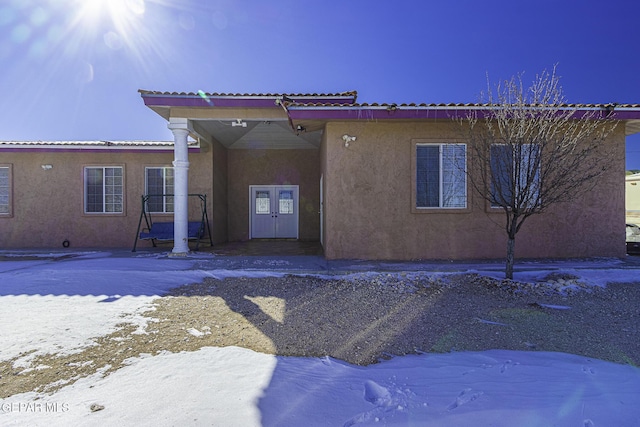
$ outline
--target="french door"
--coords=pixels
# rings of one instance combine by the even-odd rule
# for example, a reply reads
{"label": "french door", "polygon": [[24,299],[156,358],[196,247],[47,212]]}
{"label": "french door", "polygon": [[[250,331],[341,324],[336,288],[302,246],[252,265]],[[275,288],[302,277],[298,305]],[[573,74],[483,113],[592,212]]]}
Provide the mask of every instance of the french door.
{"label": "french door", "polygon": [[299,190],[297,185],[273,185],[269,186],[257,185],[250,185],[250,238],[298,238],[298,194]]}

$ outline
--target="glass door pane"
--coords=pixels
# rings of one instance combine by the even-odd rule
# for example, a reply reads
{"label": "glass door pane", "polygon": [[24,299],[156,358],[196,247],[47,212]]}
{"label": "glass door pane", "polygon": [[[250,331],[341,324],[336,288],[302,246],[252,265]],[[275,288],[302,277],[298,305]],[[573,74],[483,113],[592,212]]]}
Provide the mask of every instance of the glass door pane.
{"label": "glass door pane", "polygon": [[294,214],[294,205],[293,190],[279,190],[279,214]]}
{"label": "glass door pane", "polygon": [[256,191],[255,202],[255,213],[259,215],[265,215],[271,214],[270,201],[270,191],[265,191],[260,190]]}

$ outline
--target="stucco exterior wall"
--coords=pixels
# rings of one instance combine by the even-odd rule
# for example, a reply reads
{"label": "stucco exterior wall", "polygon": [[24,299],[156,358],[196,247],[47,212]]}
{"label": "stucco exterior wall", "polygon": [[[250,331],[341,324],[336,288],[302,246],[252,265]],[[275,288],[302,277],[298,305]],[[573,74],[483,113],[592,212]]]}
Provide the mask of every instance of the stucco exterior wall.
{"label": "stucco exterior wall", "polygon": [[299,185],[299,240],[319,240],[319,150],[280,150],[276,149],[266,150],[251,150],[229,149],[228,153],[228,177],[229,241],[243,241],[249,239],[249,185],[279,185],[288,184]]}
{"label": "stucco exterior wall", "polygon": [[[327,124],[321,153],[324,177],[325,256],[330,259],[352,258],[367,259],[474,259],[503,257],[506,251],[506,235],[504,229],[504,213],[491,211],[480,197],[468,188],[468,210],[412,212],[412,188],[411,155],[414,145],[411,141],[428,139],[434,142],[461,142],[457,124],[449,122],[420,123],[416,122],[335,122]],[[529,218],[516,238],[516,256],[525,258],[552,257],[624,256],[624,184],[621,178],[624,174],[624,133],[620,131],[611,136],[605,147],[616,154],[616,166],[600,178],[595,190],[571,204],[557,205],[546,213]],[[346,133],[358,139],[346,147],[341,137]]]}
{"label": "stucco exterior wall", "polygon": [[327,196],[326,183],[329,178],[327,175],[327,145],[326,130],[322,135],[321,143],[319,151],[320,159],[320,174],[322,181],[320,210],[320,241],[324,249],[327,244],[328,233],[326,231],[326,225],[327,223],[326,218],[327,212],[326,214],[327,205],[325,201]]}
{"label": "stucco exterior wall", "polygon": [[[37,150],[13,152],[0,152],[1,163],[12,165],[13,204],[13,216],[0,218],[0,248],[62,248],[63,240],[69,240],[71,248],[82,247],[132,247],[135,237],[141,210],[141,200],[145,187],[145,166],[171,166],[174,152],[135,152],[116,150],[93,152],[89,150]],[[84,214],[84,166],[122,166],[124,170],[124,212],[120,214]],[[212,181],[212,151],[206,149],[199,153],[190,151],[189,189],[191,193],[205,193],[208,197],[208,212],[212,211],[211,185]],[[199,203],[194,200],[189,203],[189,219],[200,219]],[[172,220],[173,216],[153,214],[154,220]],[[150,246],[150,242],[138,241],[138,247]],[[40,166],[44,164],[51,165],[51,169],[45,170]]]}
{"label": "stucco exterior wall", "polygon": [[[463,210],[416,212],[412,199],[412,154],[416,140],[437,142],[461,142],[457,126],[450,122],[332,122],[326,125],[320,150],[248,150],[228,149],[217,142],[203,143],[199,152],[190,151],[189,192],[207,194],[209,218],[215,242],[247,240],[249,236],[249,185],[299,185],[299,239],[320,240],[320,176],[323,175],[323,240],[326,257],[330,259],[471,259],[503,257],[506,249],[504,214],[487,209],[485,202],[468,188],[468,208]],[[140,214],[140,197],[144,192],[144,166],[171,166],[173,151],[151,152],[30,149],[0,152],[0,164],[12,166],[12,216],[0,216],[0,248],[60,248],[64,240],[70,240],[71,248],[104,247],[132,247]],[[598,180],[598,188],[571,204],[557,205],[544,214],[530,217],[516,238],[516,255],[523,258],[552,257],[624,256],[625,226],[624,141],[624,132],[620,130],[609,138],[604,147],[619,159],[615,166]],[[123,166],[125,189],[124,214],[84,214],[83,166]],[[190,219],[199,219],[199,207],[190,201]],[[346,148],[342,138],[344,134],[358,137]],[[154,215],[154,219],[170,221],[173,215]],[[139,248],[150,246],[150,242],[138,241]],[[43,170],[42,164],[52,164],[51,170]]]}
{"label": "stucco exterior wall", "polygon": [[227,176],[228,172],[227,163],[227,154],[228,150],[223,145],[214,140],[211,146],[213,158],[212,185],[212,191],[213,195],[212,200],[213,207],[210,216],[211,222],[213,223],[212,230],[214,244],[228,241],[228,181]]}

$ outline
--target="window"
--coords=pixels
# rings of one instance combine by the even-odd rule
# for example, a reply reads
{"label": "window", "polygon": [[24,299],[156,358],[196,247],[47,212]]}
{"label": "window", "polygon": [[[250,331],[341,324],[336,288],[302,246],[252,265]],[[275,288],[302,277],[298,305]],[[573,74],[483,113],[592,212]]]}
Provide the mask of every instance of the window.
{"label": "window", "polygon": [[256,206],[256,214],[261,215],[267,215],[271,214],[270,199],[270,192],[266,191],[256,190],[255,200]]}
{"label": "window", "polygon": [[466,178],[466,146],[462,144],[416,144],[416,179],[415,192],[416,208],[466,208],[467,191]]}
{"label": "window", "polygon": [[85,167],[84,173],[85,179],[85,213],[123,213],[123,167]]}
{"label": "window", "polygon": [[11,171],[9,166],[0,166],[0,215],[5,216],[11,215]]}
{"label": "window", "polygon": [[278,214],[294,214],[294,203],[293,190],[279,190],[279,209]]}
{"label": "window", "polygon": [[145,169],[146,189],[146,193],[149,197],[147,203],[147,211],[154,213],[170,213],[174,212],[174,196],[165,196],[174,194],[174,169],[170,167],[148,167]]}
{"label": "window", "polygon": [[540,147],[536,144],[493,144],[491,148],[491,207],[498,207],[525,208],[534,206],[539,202],[538,198],[540,191]]}

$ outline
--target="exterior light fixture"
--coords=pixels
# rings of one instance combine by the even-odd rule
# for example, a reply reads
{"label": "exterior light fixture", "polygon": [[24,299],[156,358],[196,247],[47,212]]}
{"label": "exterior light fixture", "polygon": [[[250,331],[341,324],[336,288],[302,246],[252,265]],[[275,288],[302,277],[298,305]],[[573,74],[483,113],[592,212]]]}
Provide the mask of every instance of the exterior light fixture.
{"label": "exterior light fixture", "polygon": [[41,167],[43,170],[47,171],[53,168],[54,167],[50,164],[42,164]]}
{"label": "exterior light fixture", "polygon": [[344,140],[344,146],[349,148],[350,142],[357,140],[355,136],[350,136],[346,134],[342,136],[343,142]]}
{"label": "exterior light fixture", "polygon": [[232,122],[232,127],[241,127],[246,128],[248,124],[241,119],[236,119],[236,121]]}

